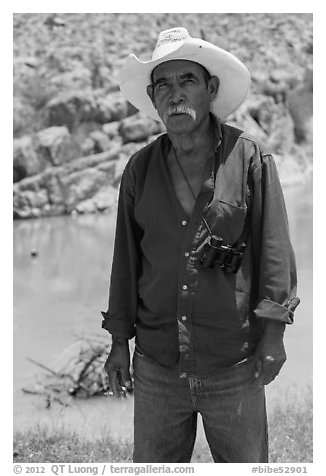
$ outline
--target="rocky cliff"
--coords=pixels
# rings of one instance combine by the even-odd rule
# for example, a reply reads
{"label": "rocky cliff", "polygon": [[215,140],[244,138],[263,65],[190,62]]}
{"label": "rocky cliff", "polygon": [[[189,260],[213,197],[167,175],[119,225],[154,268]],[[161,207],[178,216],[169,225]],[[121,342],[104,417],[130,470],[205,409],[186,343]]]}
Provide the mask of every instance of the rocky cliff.
{"label": "rocky cliff", "polygon": [[178,25],[186,26],[192,36],[199,37],[225,48],[239,57],[249,68],[252,74],[252,90],[247,102],[226,122],[244,128],[270,148],[276,158],[283,184],[303,181],[309,174],[312,164],[312,15],[308,14],[90,14],[83,13],[63,14],[25,14],[14,14],[14,144],[13,157],[14,199],[14,218],[38,217],[70,213],[88,213],[110,210],[116,201],[118,187],[124,166],[133,153],[165,130],[163,126],[141,114],[122,97],[118,83],[119,68],[128,54],[133,52],[143,59],[149,59],[159,31]]}

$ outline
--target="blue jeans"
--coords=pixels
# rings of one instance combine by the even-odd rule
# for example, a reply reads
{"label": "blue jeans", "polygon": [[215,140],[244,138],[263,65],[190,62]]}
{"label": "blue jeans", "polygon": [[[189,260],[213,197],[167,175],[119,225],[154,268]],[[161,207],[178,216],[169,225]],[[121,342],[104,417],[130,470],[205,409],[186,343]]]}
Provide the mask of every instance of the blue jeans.
{"label": "blue jeans", "polygon": [[171,369],[163,367],[135,350],[133,361],[135,385],[134,404],[134,449],[133,462],[138,463],[169,463],[190,462],[195,442],[197,425],[197,414],[201,413],[205,433],[214,461],[228,463],[259,463],[268,462],[268,450],[267,425],[264,388],[254,376],[255,362],[253,357],[229,369],[220,370],[201,378],[192,377],[180,378],[177,366]]}

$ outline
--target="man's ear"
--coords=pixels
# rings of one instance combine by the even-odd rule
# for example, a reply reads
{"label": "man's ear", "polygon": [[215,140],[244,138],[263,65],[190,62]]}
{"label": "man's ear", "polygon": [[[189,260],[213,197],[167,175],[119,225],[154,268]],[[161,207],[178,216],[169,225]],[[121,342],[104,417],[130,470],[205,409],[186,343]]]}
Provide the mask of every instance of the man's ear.
{"label": "man's ear", "polygon": [[154,98],[154,93],[152,85],[148,85],[146,91],[147,89],[147,94],[151,100],[152,103],[155,108],[156,108],[155,97]]}
{"label": "man's ear", "polygon": [[209,80],[208,81],[208,88],[211,95],[211,101],[215,99],[217,95],[219,87],[220,81],[218,77],[216,76],[211,76]]}

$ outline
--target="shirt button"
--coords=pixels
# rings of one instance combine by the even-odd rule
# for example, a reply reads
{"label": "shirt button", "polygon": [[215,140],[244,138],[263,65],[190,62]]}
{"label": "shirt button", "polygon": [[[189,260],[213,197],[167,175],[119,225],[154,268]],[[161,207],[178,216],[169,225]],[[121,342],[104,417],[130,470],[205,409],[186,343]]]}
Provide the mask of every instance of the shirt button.
{"label": "shirt button", "polygon": [[183,290],[187,290],[188,289],[187,285],[183,285],[182,288]]}
{"label": "shirt button", "polygon": [[183,316],[181,317],[182,321],[186,321],[187,320],[187,316]]}
{"label": "shirt button", "polygon": [[189,257],[190,255],[190,253],[189,252],[185,252],[185,257]]}
{"label": "shirt button", "polygon": [[185,220],[184,220],[180,223],[184,226],[187,225],[187,221]]}

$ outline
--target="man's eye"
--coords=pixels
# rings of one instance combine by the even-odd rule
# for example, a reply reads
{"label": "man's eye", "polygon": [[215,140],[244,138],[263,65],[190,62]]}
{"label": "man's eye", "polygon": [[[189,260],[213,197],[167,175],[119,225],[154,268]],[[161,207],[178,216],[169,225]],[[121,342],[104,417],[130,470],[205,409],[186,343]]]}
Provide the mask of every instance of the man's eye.
{"label": "man's eye", "polygon": [[188,78],[185,78],[183,82],[186,84],[189,84],[194,82],[194,79],[190,77],[186,77]]}
{"label": "man's eye", "polygon": [[163,89],[167,87],[167,83],[165,82],[161,82],[157,84],[156,84],[155,88],[158,89]]}

